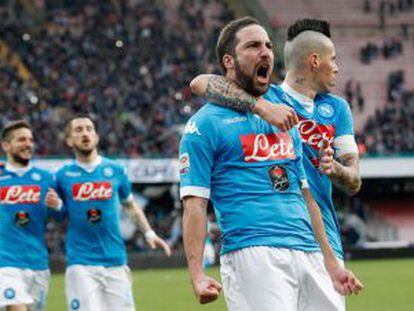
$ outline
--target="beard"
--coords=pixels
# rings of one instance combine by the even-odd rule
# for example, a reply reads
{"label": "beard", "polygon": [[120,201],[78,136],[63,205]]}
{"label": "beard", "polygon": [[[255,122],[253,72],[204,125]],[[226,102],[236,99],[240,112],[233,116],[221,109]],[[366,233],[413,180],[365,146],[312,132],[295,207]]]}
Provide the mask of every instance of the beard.
{"label": "beard", "polygon": [[269,87],[269,84],[263,87],[257,86],[254,81],[254,74],[250,76],[245,73],[241,68],[239,63],[237,59],[235,59],[235,77],[237,82],[241,88],[251,95],[255,97],[258,97],[266,93]]}
{"label": "beard", "polygon": [[83,157],[88,157],[95,149],[95,147],[86,149],[84,148],[75,147],[73,148],[75,152],[75,153],[79,154]]}
{"label": "beard", "polygon": [[21,157],[17,154],[10,154],[11,157],[15,163],[17,163],[22,166],[27,166],[29,164],[30,160],[30,158],[23,158]]}

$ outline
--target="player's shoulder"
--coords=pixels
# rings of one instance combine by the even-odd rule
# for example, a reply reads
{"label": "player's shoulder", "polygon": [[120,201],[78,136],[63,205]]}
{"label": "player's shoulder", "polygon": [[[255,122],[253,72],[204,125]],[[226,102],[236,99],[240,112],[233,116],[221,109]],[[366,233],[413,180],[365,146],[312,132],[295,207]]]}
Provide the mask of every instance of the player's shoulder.
{"label": "player's shoulder", "polygon": [[349,109],[349,104],[343,97],[330,93],[327,93],[323,94],[318,94],[316,98],[316,102],[319,104],[323,104],[324,103],[332,105],[334,108],[339,109]]}
{"label": "player's shoulder", "polygon": [[116,160],[106,157],[102,157],[102,161],[100,164],[100,166],[104,168],[107,167],[113,168],[115,170],[124,170],[124,166],[118,161],[120,160]]}
{"label": "player's shoulder", "polygon": [[284,92],[281,86],[279,85],[274,84],[270,84],[268,91],[263,95],[263,98],[269,101],[274,102],[279,102],[281,99],[284,93]]}
{"label": "player's shoulder", "polygon": [[69,175],[73,174],[77,169],[77,166],[74,160],[72,162],[64,164],[63,166],[58,169],[56,173],[56,177],[59,178]]}
{"label": "player's shoulder", "polygon": [[33,166],[30,172],[31,173],[39,174],[40,176],[49,178],[53,178],[53,173],[48,170],[35,166]]}

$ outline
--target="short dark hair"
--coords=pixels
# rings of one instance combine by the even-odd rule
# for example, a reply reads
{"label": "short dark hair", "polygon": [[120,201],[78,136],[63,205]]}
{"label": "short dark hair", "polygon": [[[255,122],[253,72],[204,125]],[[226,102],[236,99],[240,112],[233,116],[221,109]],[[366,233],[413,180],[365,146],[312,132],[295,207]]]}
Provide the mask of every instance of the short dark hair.
{"label": "short dark hair", "polygon": [[236,40],[236,35],[238,31],[248,26],[253,25],[258,25],[263,27],[258,20],[248,16],[245,17],[241,18],[232,21],[223,28],[220,33],[219,37],[217,41],[216,50],[216,56],[222,70],[225,75],[226,73],[226,69],[223,62],[223,58],[226,53],[235,57],[235,47],[237,43]]}
{"label": "short dark hair", "polygon": [[94,125],[96,129],[96,122],[95,118],[88,114],[76,114],[71,116],[66,120],[66,123],[64,133],[66,138],[69,137],[72,129],[71,127],[72,123],[73,120],[78,119],[89,119]]}
{"label": "short dark hair", "polygon": [[330,24],[326,20],[314,19],[300,19],[302,20],[298,20],[288,28],[287,35],[287,41],[291,41],[292,40],[301,33],[305,31],[313,31],[318,32],[323,34],[327,37],[329,38],[331,37],[330,28]]}
{"label": "short dark hair", "polygon": [[17,130],[22,128],[26,128],[32,131],[32,127],[31,126],[27,121],[23,120],[14,120],[16,121],[12,121],[6,125],[3,129],[1,133],[1,140],[4,141],[10,141],[12,133]]}

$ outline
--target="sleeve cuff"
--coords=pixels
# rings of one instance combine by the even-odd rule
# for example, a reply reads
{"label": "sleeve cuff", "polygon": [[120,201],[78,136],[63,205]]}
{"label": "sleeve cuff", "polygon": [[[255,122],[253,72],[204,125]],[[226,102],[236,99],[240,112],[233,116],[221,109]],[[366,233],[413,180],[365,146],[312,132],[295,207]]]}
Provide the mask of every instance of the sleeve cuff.
{"label": "sleeve cuff", "polygon": [[129,203],[133,202],[133,194],[131,193],[128,197],[122,200],[122,204]]}
{"label": "sleeve cuff", "polygon": [[210,189],[208,188],[192,186],[185,186],[187,187],[182,187],[180,190],[180,198],[182,199],[187,196],[194,196],[203,198],[208,199],[210,199]]}
{"label": "sleeve cuff", "polygon": [[354,135],[343,135],[335,138],[334,142],[334,146],[336,154],[336,157],[340,157],[345,154],[354,153],[358,153],[358,147],[355,140]]}

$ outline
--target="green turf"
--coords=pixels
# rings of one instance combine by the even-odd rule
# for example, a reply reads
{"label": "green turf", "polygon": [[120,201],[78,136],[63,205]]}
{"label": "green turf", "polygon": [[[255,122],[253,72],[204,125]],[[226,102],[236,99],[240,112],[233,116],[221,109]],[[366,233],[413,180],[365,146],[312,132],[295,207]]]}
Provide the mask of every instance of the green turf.
{"label": "green turf", "polygon": [[[363,293],[356,297],[349,298],[347,302],[347,311],[403,311],[414,310],[414,259],[406,260],[384,260],[352,261],[347,264],[360,278],[365,283],[365,289]],[[226,310],[223,298],[218,301],[208,305],[200,306],[195,302],[185,269],[170,269],[168,270],[156,270],[134,271],[134,294],[137,307],[137,311],[214,311]],[[47,311],[62,311],[66,310],[62,275],[55,275],[52,279]],[[218,277],[218,269],[208,270],[209,275]]]}

